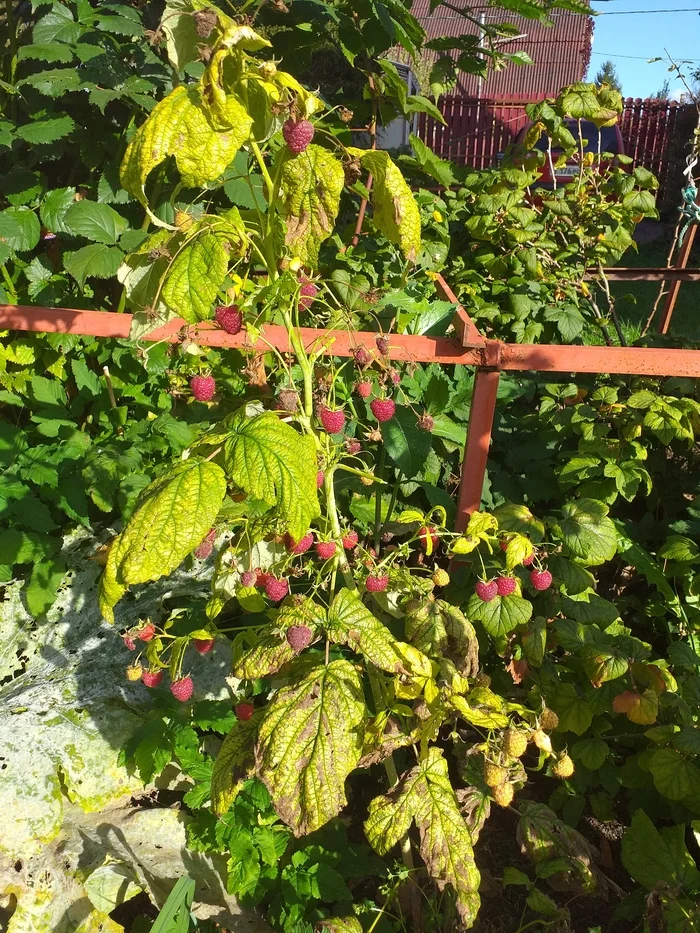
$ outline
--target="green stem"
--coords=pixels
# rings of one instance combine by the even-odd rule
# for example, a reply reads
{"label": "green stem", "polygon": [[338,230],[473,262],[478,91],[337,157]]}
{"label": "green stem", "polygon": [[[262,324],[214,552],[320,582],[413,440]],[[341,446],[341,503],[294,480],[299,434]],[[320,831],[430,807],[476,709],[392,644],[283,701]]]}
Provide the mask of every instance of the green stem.
{"label": "green stem", "polygon": [[338,561],[347,589],[356,590],[356,584],[344,550],[340,544],[342,533],[335,496],[333,480],[335,475],[333,466],[326,471],[324,481],[324,490],[326,495],[327,513],[333,536],[339,545]]}
{"label": "green stem", "polygon": [[268,194],[268,206],[270,210],[274,204],[274,196],[275,186],[264,160],[262,152],[256,141],[252,139],[248,142],[264,178]]}
{"label": "green stem", "polygon": [[399,490],[403,475],[399,469],[397,472],[396,480],[393,487],[390,501],[386,519],[382,526],[387,525],[391,518],[397,501]]}
{"label": "green stem", "polygon": [[[13,0],[6,0],[5,4],[6,12],[6,19],[8,34],[8,66],[7,79],[9,84],[14,84],[15,73],[17,60],[17,51],[18,45],[17,40],[16,21],[13,8],[14,6]],[[14,103],[14,99],[15,95],[11,95]]]}
{"label": "green stem", "polygon": [[[382,497],[382,487],[378,486],[375,492],[375,517],[374,540],[375,551],[378,557],[380,549],[382,521],[381,517]],[[379,462],[375,474],[379,479],[383,479],[386,459],[386,448],[382,445]]]}
{"label": "green stem", "polygon": [[0,269],[8,292],[8,296],[11,304],[17,304],[17,294],[12,280],[4,263],[0,267]]}

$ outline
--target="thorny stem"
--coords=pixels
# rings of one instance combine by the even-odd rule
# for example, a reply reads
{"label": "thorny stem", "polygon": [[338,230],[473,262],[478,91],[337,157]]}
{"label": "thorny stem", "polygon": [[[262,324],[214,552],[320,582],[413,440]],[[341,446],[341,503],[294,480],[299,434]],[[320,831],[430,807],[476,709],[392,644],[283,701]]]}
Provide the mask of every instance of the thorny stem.
{"label": "thorny stem", "polygon": [[[375,492],[375,511],[374,534],[374,544],[377,555],[379,555],[381,540],[382,520],[381,516],[382,506],[382,487],[378,486]],[[384,473],[386,458],[386,448],[382,445],[379,462],[375,475],[382,479]]]}

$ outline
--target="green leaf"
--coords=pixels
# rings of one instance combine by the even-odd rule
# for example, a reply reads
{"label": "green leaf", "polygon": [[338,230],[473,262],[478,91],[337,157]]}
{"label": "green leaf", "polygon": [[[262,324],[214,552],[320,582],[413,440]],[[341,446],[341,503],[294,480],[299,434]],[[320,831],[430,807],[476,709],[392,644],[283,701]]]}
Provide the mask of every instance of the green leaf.
{"label": "green leaf", "polygon": [[111,278],[116,275],[124,256],[121,250],[116,247],[108,247],[101,244],[91,244],[65,256],[64,261],[64,266],[67,272],[74,277],[81,287],[84,287],[87,278],[92,277],[104,279]]}
{"label": "green leaf", "polygon": [[282,213],[286,220],[286,233],[285,242],[304,264],[316,266],[320,244],[331,235],[339,208],[340,196],[344,186],[344,172],[342,164],[326,149],[312,144],[302,153],[284,162],[282,173]]}
{"label": "green leaf", "polygon": [[508,503],[493,509],[493,515],[497,519],[499,528],[506,532],[516,532],[528,538],[536,545],[543,540],[545,529],[543,522],[535,517],[526,506],[512,503]]}
{"label": "green leaf", "polygon": [[534,667],[540,667],[544,659],[547,635],[547,622],[544,617],[538,616],[529,623],[527,631],[522,635],[522,642],[524,654],[528,664]]}
{"label": "green leaf", "polygon": [[96,397],[101,394],[102,388],[99,378],[87,365],[84,359],[74,358],[71,362],[71,368],[79,391],[86,390],[89,395]]}
{"label": "green leaf", "polygon": [[35,89],[38,93],[51,98],[58,98],[70,91],[77,91],[82,86],[82,80],[78,71],[73,67],[40,70],[17,83],[22,86],[27,85]]}
{"label": "green leaf", "polygon": [[384,423],[381,428],[384,447],[391,458],[409,479],[418,475],[424,466],[432,447],[432,438],[430,433],[419,428],[416,415],[409,407],[397,406],[394,417],[389,421]]}
{"label": "green leaf", "polygon": [[656,211],[656,200],[653,194],[648,191],[642,190],[634,190],[623,196],[622,206],[633,213],[653,216],[657,216]]}
{"label": "green leaf", "polygon": [[524,886],[529,888],[533,885],[530,879],[524,872],[510,866],[506,866],[503,871],[502,884],[504,888],[508,886]]}
{"label": "green leaf", "polygon": [[163,222],[152,214],[148,206],[144,186],[150,172],[170,155],[174,156],[185,186],[199,188],[217,179],[231,162],[243,143],[248,139],[252,121],[240,103],[234,97],[227,97],[218,115],[221,122],[215,125],[197,87],[180,85],[152,109],[146,121],[136,132],[127,149],[120,171],[122,186],[142,203],[157,226],[163,226]]}
{"label": "green leaf", "polygon": [[228,266],[228,255],[222,241],[213,234],[205,233],[183,248],[168,271],[162,291],[162,297],[166,304],[188,323],[213,318],[213,305],[218,293],[224,282]]}
{"label": "green leaf", "polygon": [[589,120],[596,116],[601,108],[595,92],[595,85],[578,82],[571,85],[565,89],[565,93],[560,96],[560,108],[569,116],[575,119]]}
{"label": "green leaf", "polygon": [[679,883],[679,867],[673,854],[656,828],[643,810],[638,809],[633,814],[630,828],[626,832],[622,840],[622,861],[625,868],[636,882],[649,891],[654,890],[661,881],[675,888]]}
{"label": "green leaf", "polygon": [[35,563],[28,583],[25,592],[27,607],[35,619],[45,614],[48,609],[52,606],[56,598],[58,589],[64,577],[66,570],[65,561],[58,557]]}
{"label": "green leaf", "polygon": [[45,195],[40,206],[40,215],[41,221],[48,231],[55,233],[68,233],[64,220],[66,213],[74,202],[75,188],[67,187],[52,190]]}
{"label": "green leaf", "polygon": [[615,649],[607,649],[605,650],[594,650],[587,652],[584,662],[584,670],[594,687],[598,687],[608,681],[614,680],[624,675],[629,667],[628,659]]}
{"label": "green leaf", "polygon": [[661,794],[671,800],[681,800],[694,794],[700,786],[700,769],[677,751],[667,748],[662,748],[654,751],[648,762],[649,769],[653,777],[656,788]]}
{"label": "green leaf", "polygon": [[370,843],[380,855],[386,855],[407,832],[414,819],[418,828],[420,839],[420,852],[429,874],[442,891],[448,884],[454,892],[458,912],[463,925],[467,928],[473,925],[479,909],[480,901],[478,890],[480,878],[474,859],[471,834],[460,811],[448,774],[448,767],[440,749],[431,747],[419,765],[402,776],[401,780],[387,795],[375,798],[370,804],[368,817],[364,825],[366,835]]}
{"label": "green leaf", "polygon": [[410,144],[416,159],[422,170],[432,177],[442,186],[449,187],[455,182],[453,168],[451,163],[438,157],[417,135],[411,133],[409,138]]}
{"label": "green leaf", "polygon": [[572,747],[571,752],[572,756],[576,761],[580,761],[584,766],[590,770],[596,770],[600,768],[610,753],[610,749],[606,742],[601,739],[594,737],[590,737],[576,742]]}
{"label": "green leaf", "polygon": [[549,557],[547,563],[549,569],[558,583],[563,583],[567,595],[572,596],[581,594],[595,585],[595,579],[591,573],[576,563],[556,554]]}
{"label": "green leaf", "polygon": [[532,604],[527,600],[514,594],[507,596],[497,596],[489,602],[484,602],[474,593],[467,604],[466,615],[470,620],[481,622],[487,633],[493,637],[503,637],[519,626],[527,624],[531,617],[533,609]]}
{"label": "green leaf", "polygon": [[36,22],[32,32],[32,39],[35,44],[47,44],[55,42],[74,43],[79,39],[82,33],[82,27],[75,22],[73,14],[66,6],[59,2],[53,2],[51,11]]}
{"label": "green leaf", "polygon": [[299,836],[318,829],[339,813],[346,804],[345,781],[359,760],[362,749],[366,708],[360,677],[353,664],[345,660],[333,660],[328,665],[305,659],[298,667],[294,681],[276,693],[266,707],[260,724],[256,752],[257,775],[268,787],[277,814]]}
{"label": "green leaf", "polygon": [[230,432],[225,444],[225,456],[226,468],[235,482],[253,497],[278,507],[279,515],[293,539],[299,540],[306,534],[312,521],[320,515],[316,483],[317,468],[315,447],[311,438],[302,436],[272,413],[268,412],[251,418],[243,408],[224,423]]}
{"label": "green leaf", "polygon": [[671,535],[666,540],[658,552],[659,557],[669,560],[684,562],[691,562],[697,560],[700,555],[700,550],[697,545],[693,540],[681,535]]}
{"label": "green leaf", "polygon": [[363,167],[373,174],[372,198],[374,223],[390,242],[398,245],[408,261],[415,261],[421,246],[421,234],[420,213],[414,197],[401,172],[385,151],[372,151],[350,148],[347,152],[360,159]]}
{"label": "green leaf", "polygon": [[319,921],[316,925],[316,930],[320,933],[363,933],[363,929],[359,920],[351,916],[339,917],[325,918]]}
{"label": "green leaf", "polygon": [[111,245],[115,245],[121,235],[128,227],[128,222],[110,206],[85,199],[72,203],[63,217],[63,222],[68,232],[95,242]]}
{"label": "green leaf", "polygon": [[575,686],[571,684],[560,684],[552,697],[548,701],[559,717],[559,730],[563,732],[570,731],[581,736],[590,726],[593,718],[593,714],[589,704],[579,696]]}
{"label": "green leaf", "polygon": [[55,142],[71,133],[75,126],[73,120],[67,116],[62,117],[41,119],[15,129],[15,135],[33,145],[45,145]]}
{"label": "green leaf", "polygon": [[255,766],[254,743],[260,716],[255,715],[246,721],[236,721],[231,730],[225,738],[214,762],[211,780],[211,791],[212,809],[217,816],[221,816],[227,812],[239,794],[246,779],[252,775]]}
{"label": "green leaf", "polygon": [[600,565],[615,556],[617,546],[617,532],[612,521],[607,515],[608,509],[605,504],[596,500],[583,498],[563,505],[562,511],[562,519],[559,525],[563,542],[571,552],[576,557],[586,566]]}
{"label": "green leaf", "polygon": [[35,213],[27,207],[9,207],[0,214],[0,237],[9,248],[17,252],[24,252],[32,250],[36,247],[40,239],[41,229],[39,221]]}

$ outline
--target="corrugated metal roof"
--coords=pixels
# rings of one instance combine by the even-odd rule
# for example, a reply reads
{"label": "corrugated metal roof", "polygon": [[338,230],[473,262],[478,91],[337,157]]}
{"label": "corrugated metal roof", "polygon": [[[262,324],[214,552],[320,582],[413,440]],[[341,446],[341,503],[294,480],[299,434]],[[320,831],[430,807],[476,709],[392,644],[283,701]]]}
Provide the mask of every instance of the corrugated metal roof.
{"label": "corrugated metal roof", "polygon": [[[549,14],[554,25],[550,26],[495,8],[475,9],[472,3],[456,0],[452,5],[470,7],[476,17],[483,16],[486,24],[512,23],[523,37],[501,43],[500,47],[509,52],[526,51],[533,60],[535,65],[509,65],[499,73],[491,70],[479,88],[479,79],[475,76],[461,74],[458,86],[452,93],[456,95],[485,96],[491,98],[536,97],[555,96],[562,87],[585,78],[590,58],[593,33],[593,18],[566,11],[554,11]],[[412,12],[420,21],[429,38],[477,34],[479,28],[454,11],[443,8],[430,13],[430,0],[414,0]]]}

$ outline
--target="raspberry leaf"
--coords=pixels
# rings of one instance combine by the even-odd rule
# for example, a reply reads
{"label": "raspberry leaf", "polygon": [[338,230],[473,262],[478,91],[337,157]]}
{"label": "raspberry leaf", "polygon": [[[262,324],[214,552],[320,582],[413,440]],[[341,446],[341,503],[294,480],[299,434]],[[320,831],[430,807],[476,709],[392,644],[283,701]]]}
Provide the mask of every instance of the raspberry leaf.
{"label": "raspberry leaf", "polygon": [[479,666],[477,637],[473,626],[459,609],[442,600],[428,596],[424,602],[416,601],[410,604],[405,618],[406,636],[413,645],[429,657],[439,659],[446,656],[455,663],[460,673],[466,676],[475,676]]}
{"label": "raspberry leaf", "polygon": [[229,430],[224,450],[226,467],[233,480],[251,496],[278,507],[279,518],[285,523],[286,529],[296,541],[302,538],[315,518],[320,514],[316,484],[316,453],[312,438],[302,436],[270,411],[250,419],[243,407],[224,424]]}
{"label": "raspberry leaf", "polygon": [[382,424],[382,437],[387,453],[398,467],[402,470],[407,477],[414,477],[422,470],[429,455],[432,447],[432,435],[418,428],[416,415],[410,408],[399,406],[396,410],[392,419]]}
{"label": "raspberry leaf", "polygon": [[109,245],[114,245],[118,242],[119,238],[128,228],[128,222],[116,211],[108,205],[84,199],[72,204],[65,213],[62,219],[62,224],[69,233],[78,236],[82,236],[89,240]]}
{"label": "raspberry leaf", "polygon": [[327,149],[311,144],[304,152],[285,162],[282,172],[283,212],[287,224],[286,243],[304,264],[316,265],[320,244],[331,235],[339,207],[340,197],[344,184],[344,168]]}
{"label": "raspberry leaf", "polygon": [[407,260],[415,261],[421,246],[421,226],[419,210],[412,193],[401,172],[385,151],[367,151],[350,147],[348,152],[360,160],[364,169],[373,174],[373,185],[371,195],[374,212],[373,219],[378,229],[386,236],[389,241],[399,246]]}
{"label": "raspberry leaf", "polygon": [[649,767],[657,790],[668,799],[679,801],[697,794],[697,789],[700,785],[700,769],[689,761],[680,753],[672,749],[662,748],[654,751],[649,761]]}
{"label": "raspberry leaf", "polygon": [[227,96],[217,111],[218,124],[214,124],[202,99],[200,90],[196,87],[181,85],[153,108],[146,121],[136,132],[127,148],[120,172],[121,183],[125,189],[140,201],[154,224],[161,227],[165,225],[150,209],[144,190],[145,183],[151,171],[169,156],[174,156],[184,185],[188,187],[200,187],[218,178],[230,163],[249,135],[252,121],[239,101]]}
{"label": "raspberry leaf", "polygon": [[590,705],[586,700],[580,697],[574,684],[560,684],[552,698],[548,698],[548,703],[557,714],[559,718],[559,730],[563,732],[570,731],[580,736],[587,731],[591,724],[593,715]]}
{"label": "raspberry leaf", "polygon": [[316,929],[319,933],[362,933],[362,926],[360,922],[357,918],[350,916],[338,917],[326,918],[322,920],[317,924]]}
{"label": "raspberry leaf", "polygon": [[528,538],[536,545],[543,540],[545,532],[544,523],[533,515],[528,507],[512,503],[508,503],[494,509],[492,514],[497,520],[499,529],[504,532],[516,532]]}
{"label": "raspberry leaf", "polygon": [[361,754],[366,707],[360,677],[354,666],[344,659],[331,661],[327,666],[311,658],[296,664],[292,682],[277,693],[267,706],[260,728],[256,749],[257,775],[268,787],[277,814],[299,836],[316,830],[338,814],[346,804],[345,779],[356,766]]}
{"label": "raspberry leaf", "polygon": [[375,798],[370,805],[368,818],[364,825],[367,838],[380,855],[385,855],[406,833],[414,819],[419,831],[421,855],[431,876],[442,891],[449,884],[454,891],[459,915],[465,927],[470,927],[476,918],[480,903],[478,891],[480,876],[474,860],[471,834],[460,811],[448,774],[448,767],[440,749],[432,746],[423,762],[402,777],[401,781],[385,796]]}
{"label": "raspberry leaf", "polygon": [[231,806],[240,792],[246,779],[251,776],[254,770],[254,742],[260,719],[260,715],[255,715],[248,720],[242,721],[236,720],[231,730],[224,739],[213,766],[211,781],[211,796],[213,812],[218,816],[222,816]]}
{"label": "raspberry leaf", "polygon": [[613,558],[617,549],[617,531],[612,521],[608,516],[608,507],[603,503],[592,499],[583,498],[566,503],[562,509],[562,518],[558,529],[564,543],[574,557],[579,559],[585,566],[595,566]]}
{"label": "raspberry leaf", "polygon": [[221,239],[211,233],[205,233],[184,247],[172,264],[165,279],[162,292],[162,298],[167,305],[188,323],[194,323],[211,317],[212,306],[224,281],[228,266],[228,255]]}
{"label": "raspberry leaf", "polygon": [[487,633],[493,637],[505,636],[520,625],[526,624],[531,618],[533,609],[532,604],[527,600],[514,594],[507,596],[497,596],[486,603],[475,594],[470,597],[466,611],[469,620],[480,621]]}

